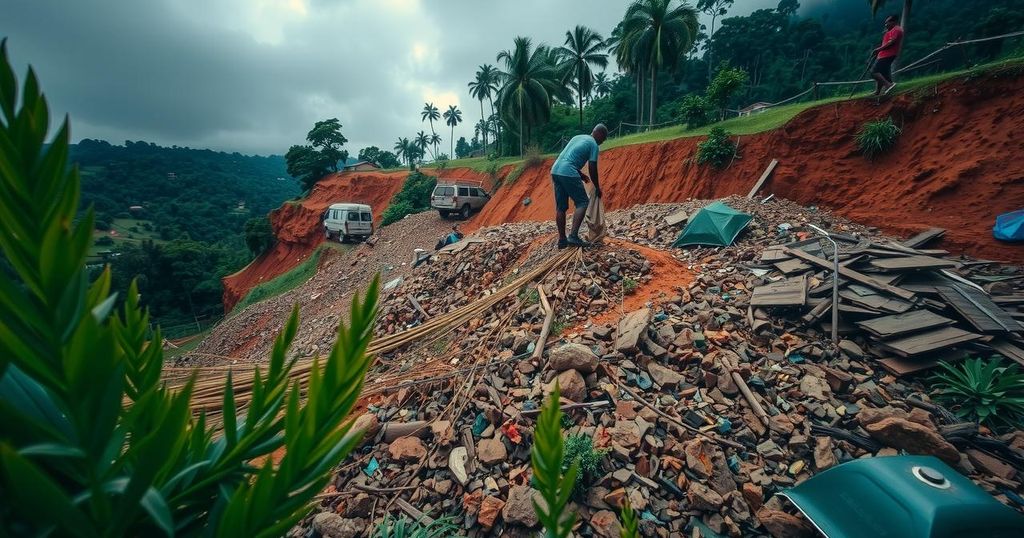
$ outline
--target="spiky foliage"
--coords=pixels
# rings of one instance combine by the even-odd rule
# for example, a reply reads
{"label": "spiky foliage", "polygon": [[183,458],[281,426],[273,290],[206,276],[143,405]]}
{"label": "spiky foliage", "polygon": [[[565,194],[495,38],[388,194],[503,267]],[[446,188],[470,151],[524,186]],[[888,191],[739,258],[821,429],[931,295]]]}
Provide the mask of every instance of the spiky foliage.
{"label": "spiky foliage", "polygon": [[635,512],[632,508],[627,497],[621,511],[621,520],[620,522],[621,528],[620,538],[639,538],[639,522]]}
{"label": "spiky foliage", "polygon": [[560,425],[562,413],[560,409],[560,388],[557,383],[546,401],[538,418],[531,453],[533,480],[544,501],[544,507],[533,499],[533,505],[544,528],[548,538],[561,538],[569,536],[576,519],[576,513],[565,513],[565,508],[573,491],[579,471],[580,464],[575,460],[563,474],[564,448]]}
{"label": "spiky foliage", "polygon": [[720,127],[713,127],[705,140],[698,144],[697,161],[700,164],[710,164],[717,168],[723,168],[729,164],[736,154],[736,148],[735,143],[730,140],[729,133]]}
{"label": "spiky foliage", "polygon": [[506,123],[518,126],[521,155],[525,149],[524,129],[528,138],[530,128],[549,122],[553,100],[564,97],[567,91],[563,84],[562,73],[555,61],[555,56],[549,48],[542,45],[534,48],[530,39],[525,37],[516,37],[512,51],[506,50],[498,54],[497,60],[504,63],[504,70],[499,71],[501,87],[498,93],[498,107]]}
{"label": "spiky foliage", "polygon": [[451,127],[451,138],[450,142],[451,146],[450,151],[450,155],[454,154],[454,128],[463,121],[461,111],[454,105],[450,105],[443,115],[447,125]]}
{"label": "spiky foliage", "polygon": [[437,145],[440,141],[440,137],[437,136],[433,126],[433,121],[438,121],[441,117],[438,108],[431,103],[425,103],[421,113],[421,121],[429,121],[432,136],[430,140],[433,146],[433,154],[436,155],[437,151]]}
{"label": "spiky foliage", "polygon": [[994,358],[986,362],[979,358],[965,360],[957,365],[946,362],[940,363],[940,371],[933,376],[933,397],[948,407],[961,418],[978,422],[995,429],[1004,430],[1024,428],[1024,374],[1020,373],[1016,365],[1001,366],[999,359]]}
{"label": "spiky foliage", "polygon": [[612,89],[612,82],[608,78],[606,72],[602,72],[594,74],[594,81],[593,92],[599,97],[603,97],[611,93]]}
{"label": "spiky foliage", "polygon": [[484,64],[479,67],[474,80],[468,83],[470,95],[474,98],[479,100],[481,112],[481,120],[484,124],[484,128],[481,131],[483,138],[483,142],[485,149],[488,145],[488,133],[490,129],[487,128],[488,118],[484,113],[483,104],[485,99],[490,100],[493,115],[493,96],[498,91],[497,81],[497,70],[492,66],[488,64]]}
{"label": "spiky foliage", "polygon": [[608,66],[606,47],[603,37],[598,33],[591,29],[578,24],[573,30],[566,32],[564,45],[557,50],[576,84],[579,114],[579,126],[583,126],[583,99],[592,93],[594,84],[594,75],[592,67],[604,68]]}
{"label": "spiky foliage", "polygon": [[872,159],[886,152],[895,145],[901,133],[901,129],[894,123],[890,117],[880,120],[870,121],[864,124],[856,136],[856,141],[861,151],[867,158]]}
{"label": "spiky foliage", "polygon": [[650,124],[655,122],[657,75],[659,70],[665,68],[673,71],[679,66],[679,60],[694,46],[700,27],[695,9],[687,3],[674,0],[635,0],[627,9],[616,39],[616,54],[620,65],[627,65],[641,73],[648,73],[650,77]]}
{"label": "spiky foliage", "polygon": [[374,529],[373,538],[447,538],[451,536],[455,536],[459,529],[452,518],[448,517],[435,520],[428,524],[412,520],[403,515],[397,518],[389,515]]}
{"label": "spiky foliage", "polygon": [[[107,269],[91,284],[84,266],[95,218],[91,209],[76,221],[80,189],[78,169],[67,165],[69,133],[66,119],[55,137],[47,142],[48,106],[31,69],[20,97],[4,44],[0,48],[0,246],[15,274],[0,273],[0,499],[0,531],[3,535],[144,536],[169,535],[280,536],[307,513],[314,495],[328,482],[331,471],[362,438],[345,420],[360,394],[369,359],[365,352],[372,336],[378,287],[375,279],[363,303],[353,298],[350,329],[342,325],[329,358],[313,367],[307,392],[289,377],[296,360],[285,358],[297,331],[298,316],[295,310],[276,340],[265,374],[257,371],[252,383],[252,397],[243,411],[236,406],[230,376],[224,386],[220,429],[190,407],[194,379],[172,389],[161,381],[163,354],[159,328],[149,340],[149,315],[139,307],[137,288],[132,284],[121,313],[114,313],[116,297],[109,295],[111,275]],[[288,451],[277,461],[268,456],[286,445]]]}
{"label": "spiky foliage", "polygon": [[413,144],[414,143],[421,153],[425,153],[431,143],[431,136],[426,134],[424,131],[419,131],[413,140]]}

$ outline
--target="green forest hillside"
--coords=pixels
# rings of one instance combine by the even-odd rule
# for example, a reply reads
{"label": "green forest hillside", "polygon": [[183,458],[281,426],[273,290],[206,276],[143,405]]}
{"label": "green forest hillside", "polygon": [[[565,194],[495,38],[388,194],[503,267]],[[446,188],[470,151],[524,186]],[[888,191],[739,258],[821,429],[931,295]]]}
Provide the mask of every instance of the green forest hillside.
{"label": "green forest hillside", "polygon": [[138,277],[144,303],[151,308],[155,320],[176,332],[174,326],[190,324],[194,330],[196,319],[211,321],[222,313],[220,278],[243,267],[254,255],[246,245],[246,222],[265,220],[267,213],[300,192],[297,183],[287,176],[283,156],[253,156],[179,147],[162,147],[151,143],[126,141],[123,146],[87,139],[71,147],[70,160],[80,166],[82,181],[82,210],[91,205],[96,209],[97,221],[92,259],[97,268],[107,261],[113,266],[115,290],[124,291],[132,278]]}

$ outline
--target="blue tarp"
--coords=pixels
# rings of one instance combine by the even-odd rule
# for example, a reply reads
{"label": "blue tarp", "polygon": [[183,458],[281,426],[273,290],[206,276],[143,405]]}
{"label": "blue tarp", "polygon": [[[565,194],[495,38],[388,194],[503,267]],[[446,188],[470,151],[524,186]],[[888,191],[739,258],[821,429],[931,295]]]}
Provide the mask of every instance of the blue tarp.
{"label": "blue tarp", "polygon": [[996,222],[993,230],[993,234],[996,239],[1007,241],[1024,241],[1024,209],[1023,209],[1000,215],[996,218]]}

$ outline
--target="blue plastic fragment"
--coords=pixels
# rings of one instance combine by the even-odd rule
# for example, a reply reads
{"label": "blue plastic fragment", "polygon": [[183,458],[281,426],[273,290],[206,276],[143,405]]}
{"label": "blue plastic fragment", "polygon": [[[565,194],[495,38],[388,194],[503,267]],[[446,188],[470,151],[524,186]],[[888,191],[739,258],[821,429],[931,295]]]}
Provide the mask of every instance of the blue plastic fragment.
{"label": "blue plastic fragment", "polygon": [[651,512],[647,510],[644,510],[641,514],[641,519],[645,519],[646,520],[660,523],[660,520]]}
{"label": "blue plastic fragment", "polygon": [[668,315],[662,312],[655,315],[654,314],[653,320],[656,322],[660,322],[665,320],[668,319]]}
{"label": "blue plastic fragment", "polygon": [[720,297],[724,300],[729,300],[731,297],[729,293],[723,293]]}
{"label": "blue plastic fragment", "polygon": [[477,416],[473,425],[472,430],[473,434],[478,437],[484,432],[490,424],[489,422],[483,413],[477,414]]}
{"label": "blue plastic fragment", "polygon": [[732,455],[727,460],[729,468],[735,473],[739,473],[740,467],[740,459],[737,455]]}
{"label": "blue plastic fragment", "polygon": [[538,408],[537,403],[531,400],[526,400],[523,404],[523,410],[526,411],[530,411],[534,410]]}
{"label": "blue plastic fragment", "polygon": [[532,341],[528,344],[526,351],[531,354],[535,349],[536,347],[536,343]]}
{"label": "blue plastic fragment", "polygon": [[799,353],[792,353],[787,357],[791,364],[799,364],[805,362],[805,358],[803,354]]}
{"label": "blue plastic fragment", "polygon": [[637,376],[636,383],[637,387],[643,390],[648,390],[653,386],[653,382],[650,377],[646,372],[640,372]]}
{"label": "blue plastic fragment", "polygon": [[729,433],[732,429],[732,424],[730,420],[720,416],[717,426],[719,433],[724,434]]}
{"label": "blue plastic fragment", "polygon": [[363,470],[364,473],[368,476],[372,476],[379,468],[379,462],[375,457],[371,457],[371,459]]}

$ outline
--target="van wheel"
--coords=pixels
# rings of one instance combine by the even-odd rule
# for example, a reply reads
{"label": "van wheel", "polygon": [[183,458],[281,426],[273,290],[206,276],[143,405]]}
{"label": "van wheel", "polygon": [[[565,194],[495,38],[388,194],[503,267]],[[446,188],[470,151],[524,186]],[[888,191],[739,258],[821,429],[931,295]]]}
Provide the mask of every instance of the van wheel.
{"label": "van wheel", "polygon": [[325,237],[328,241],[332,239],[332,235],[330,231],[325,229]]}
{"label": "van wheel", "polygon": [[446,210],[439,210],[439,214],[442,219],[445,219],[449,217],[450,212]]}
{"label": "van wheel", "polygon": [[339,242],[342,243],[348,243],[349,241],[349,237],[348,235],[340,234],[339,237]]}
{"label": "van wheel", "polygon": [[465,204],[461,209],[459,214],[462,219],[465,220],[469,218],[471,213],[471,209],[469,204]]}

